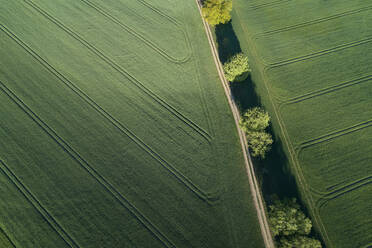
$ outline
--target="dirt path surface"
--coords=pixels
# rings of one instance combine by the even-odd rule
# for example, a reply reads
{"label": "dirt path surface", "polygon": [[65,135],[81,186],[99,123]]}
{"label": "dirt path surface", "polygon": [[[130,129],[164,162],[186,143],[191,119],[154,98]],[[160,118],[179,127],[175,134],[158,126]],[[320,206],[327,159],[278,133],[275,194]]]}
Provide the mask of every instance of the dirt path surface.
{"label": "dirt path surface", "polygon": [[225,79],[223,68],[221,63],[219,57],[210,27],[206,22],[202,16],[201,7],[201,2],[197,0],[196,1],[202,19],[211,49],[212,53],[217,69],[218,73],[226,95],[228,100],[229,105],[232,111],[239,136],[245,161],[247,176],[248,176],[251,192],[257,213],[258,218],[261,229],[262,234],[266,248],[273,248],[275,247],[265,212],[262,196],[255,174],[254,169],[251,158],[249,153],[247,141],[244,132],[240,129],[239,124],[240,114],[236,104],[235,104],[232,93],[229,87],[229,82]]}

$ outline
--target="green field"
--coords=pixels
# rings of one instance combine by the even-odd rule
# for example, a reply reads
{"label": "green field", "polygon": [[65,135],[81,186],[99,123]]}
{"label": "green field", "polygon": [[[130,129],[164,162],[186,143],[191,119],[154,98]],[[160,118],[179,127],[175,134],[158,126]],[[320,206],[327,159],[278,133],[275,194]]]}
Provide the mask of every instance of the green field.
{"label": "green field", "polygon": [[233,25],[243,50],[249,54],[253,69],[253,81],[263,104],[272,115],[274,131],[280,138],[304,200],[318,230],[328,247],[372,247],[372,106],[372,2],[361,0],[332,0],[276,1],[256,0],[250,1],[234,0]]}
{"label": "green field", "polygon": [[174,0],[151,1],[145,0],[0,0],[0,247],[43,248],[75,247],[79,248],[150,247],[212,247],[264,247],[245,169],[244,162],[233,118],[214,64],[197,6],[194,1]]}

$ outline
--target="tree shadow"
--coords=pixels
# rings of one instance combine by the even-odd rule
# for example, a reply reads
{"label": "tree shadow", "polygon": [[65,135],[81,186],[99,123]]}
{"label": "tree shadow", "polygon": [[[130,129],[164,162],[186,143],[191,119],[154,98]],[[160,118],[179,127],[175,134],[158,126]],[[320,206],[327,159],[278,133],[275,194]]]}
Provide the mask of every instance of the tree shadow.
{"label": "tree shadow", "polygon": [[[260,159],[252,158],[254,167],[257,175],[266,204],[271,204],[271,195],[275,194],[279,196],[280,199],[285,198],[296,198],[307,216],[310,216],[307,207],[302,202],[302,198],[294,175],[285,152],[281,141],[275,133],[271,125],[267,131],[273,135],[274,141],[271,150],[267,155],[265,159]],[[221,63],[225,63],[229,58],[238,53],[242,52],[239,41],[235,33],[231,22],[215,26],[215,37],[217,42],[218,52]],[[230,83],[230,87],[234,100],[238,107],[241,113],[252,107],[261,106],[261,98],[257,95],[255,85],[250,76],[242,82]],[[314,237],[321,241],[324,247],[324,242],[318,232],[313,227],[310,237]]]}
{"label": "tree shadow", "polygon": [[[299,197],[299,193],[297,190],[296,181],[294,176],[289,166],[289,163],[286,155],[283,149],[283,145],[280,139],[275,139],[274,137],[274,142],[270,151],[264,160],[260,159],[253,159],[256,169],[261,178],[261,188],[266,202],[270,202],[270,196],[274,194],[278,195],[280,199],[285,198]],[[274,133],[271,126],[268,131],[275,137]]]}
{"label": "tree shadow", "polygon": [[245,112],[247,109],[260,105],[260,97],[256,94],[255,87],[252,81],[251,76],[248,76],[248,78],[241,82],[238,82],[230,83],[230,87],[234,100],[238,107],[241,113]]}
{"label": "tree shadow", "polygon": [[218,47],[218,51],[221,63],[225,63],[230,57],[238,53],[242,52],[239,41],[234,31],[232,26],[231,21],[226,24],[220,24],[215,26],[215,31],[216,39]]}
{"label": "tree shadow", "polygon": [[[254,166],[260,181],[264,197],[266,202],[269,202],[270,195],[277,194],[280,198],[289,197],[299,197],[298,188],[297,189],[295,178],[290,169],[287,157],[283,149],[283,145],[279,139],[275,139],[270,152],[269,152],[264,160],[253,158]],[[239,41],[230,22],[228,23],[215,26],[215,32],[219,56],[222,63],[226,62],[230,57],[238,53],[242,52]],[[238,107],[241,113],[252,107],[261,106],[261,98],[257,95],[255,85],[250,75],[245,81],[230,83],[230,87],[234,100]],[[270,125],[268,131],[275,137],[275,132]]]}

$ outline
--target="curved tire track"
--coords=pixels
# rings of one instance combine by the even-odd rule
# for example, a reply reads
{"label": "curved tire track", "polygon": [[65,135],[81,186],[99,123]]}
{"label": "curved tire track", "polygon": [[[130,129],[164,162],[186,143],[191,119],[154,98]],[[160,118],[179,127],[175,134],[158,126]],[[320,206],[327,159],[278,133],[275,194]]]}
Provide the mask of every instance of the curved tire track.
{"label": "curved tire track", "polygon": [[110,58],[87,41],[78,35],[78,34],[67,27],[62,23],[42,9],[30,0],[22,0],[27,4],[38,12],[47,19],[56,25],[72,37],[79,42],[89,50],[95,54],[104,61],[116,71],[125,77],[135,86],[144,93],[151,98],[161,106],[167,110],[173,115],[195,131],[202,136],[208,143],[212,138],[209,133],[197,124],[183,114],[156,94],[123,68],[117,64]]}
{"label": "curved tire track", "polygon": [[63,83],[89,105],[108,121],[116,128],[122,133],[132,140],[138,147],[148,154],[156,161],[165,169],[171,174],[175,176],[177,180],[203,200],[211,204],[217,200],[218,200],[218,195],[214,193],[208,193],[204,191],[192,182],[192,180],[183,174],[176,168],[159,155],[155,150],[145,143],[124,125],[113,117],[112,115],[105,110],[86,94],[60,73],[52,66],[42,58],[35,52],[6,28],[0,24],[0,30],[2,30],[12,39],[34,58],[46,69]]}
{"label": "curved tire track", "polygon": [[[94,9],[102,15],[104,16],[114,23],[118,25],[123,29],[137,38],[143,42],[148,46],[165,58],[169,61],[178,64],[184,63],[188,61],[191,57],[191,52],[188,37],[183,29],[184,28],[178,27],[182,32],[185,40],[185,43],[188,48],[187,54],[184,58],[178,59],[170,55],[165,51],[158,46],[156,44],[139,33],[132,28],[122,22],[100,7],[88,0],[80,0],[90,7]],[[179,26],[179,24],[173,21],[171,22],[175,24],[173,25]]]}

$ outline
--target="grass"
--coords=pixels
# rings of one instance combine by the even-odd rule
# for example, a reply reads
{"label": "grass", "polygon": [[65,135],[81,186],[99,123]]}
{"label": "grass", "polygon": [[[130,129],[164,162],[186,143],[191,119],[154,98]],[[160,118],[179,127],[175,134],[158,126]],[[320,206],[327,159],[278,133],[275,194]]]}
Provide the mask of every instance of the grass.
{"label": "grass", "polygon": [[371,233],[372,224],[370,212],[372,211],[369,201],[371,193],[371,158],[372,139],[371,126],[372,82],[370,65],[372,61],[371,44],[372,31],[367,23],[371,23],[371,4],[364,1],[252,1],[248,4],[244,1],[236,0],[234,4],[233,19],[233,27],[239,39],[243,51],[248,53],[253,69],[252,78],[259,100],[271,114],[273,118],[273,131],[283,144],[283,149],[286,159],[282,161],[290,174],[294,174],[301,196],[314,220],[314,224],[328,247],[370,247],[372,238]]}
{"label": "grass", "polygon": [[[40,1],[3,1],[0,10],[4,14],[0,16],[0,190],[2,198],[0,205],[0,227],[16,247],[264,247],[249,187],[234,121],[220,83],[196,4],[188,1],[166,1],[158,2],[113,0],[103,1],[94,0]],[[0,242],[7,242],[1,235]]]}

